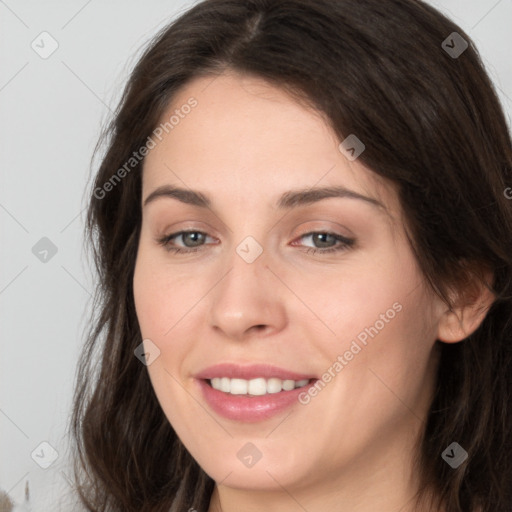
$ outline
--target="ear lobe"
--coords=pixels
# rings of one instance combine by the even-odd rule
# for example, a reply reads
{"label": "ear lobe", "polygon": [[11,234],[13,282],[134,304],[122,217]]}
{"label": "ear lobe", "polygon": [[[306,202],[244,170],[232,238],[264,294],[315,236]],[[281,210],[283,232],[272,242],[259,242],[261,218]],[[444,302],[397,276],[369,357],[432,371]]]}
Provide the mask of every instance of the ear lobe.
{"label": "ear lobe", "polygon": [[438,340],[447,343],[454,343],[459,342],[465,339],[478,329],[496,298],[490,287],[492,280],[492,274],[486,272],[484,280],[474,278],[458,296],[457,304],[450,310],[448,307],[442,314],[438,326]]}

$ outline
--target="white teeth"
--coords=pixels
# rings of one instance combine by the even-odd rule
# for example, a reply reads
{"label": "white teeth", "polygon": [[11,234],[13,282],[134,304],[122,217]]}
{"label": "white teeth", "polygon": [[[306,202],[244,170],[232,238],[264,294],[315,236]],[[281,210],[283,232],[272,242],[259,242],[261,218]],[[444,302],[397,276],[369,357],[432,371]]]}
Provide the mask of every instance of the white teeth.
{"label": "white teeth", "polygon": [[282,380],[277,378],[271,378],[266,381],[267,394],[268,393],[276,393],[281,391],[282,389]]}
{"label": "white teeth", "polygon": [[262,395],[266,394],[267,391],[266,386],[266,382],[264,378],[257,378],[249,381],[248,386],[248,394],[255,395]]}
{"label": "white teeth", "polygon": [[212,387],[217,390],[236,395],[251,395],[260,396],[271,393],[277,393],[283,391],[289,391],[307,385],[310,379],[305,379],[297,381],[291,380],[282,380],[278,378],[257,378],[249,380],[235,378],[231,379],[227,377],[217,377],[210,380]]}
{"label": "white teeth", "polygon": [[230,392],[231,388],[231,381],[229,378],[225,377],[218,380],[220,380],[220,390],[224,392]]}
{"label": "white teeth", "polygon": [[293,390],[295,387],[295,382],[292,380],[284,380],[282,386],[285,391]]}
{"label": "white teeth", "polygon": [[247,394],[248,388],[248,381],[243,379],[231,379],[230,392],[232,394]]}

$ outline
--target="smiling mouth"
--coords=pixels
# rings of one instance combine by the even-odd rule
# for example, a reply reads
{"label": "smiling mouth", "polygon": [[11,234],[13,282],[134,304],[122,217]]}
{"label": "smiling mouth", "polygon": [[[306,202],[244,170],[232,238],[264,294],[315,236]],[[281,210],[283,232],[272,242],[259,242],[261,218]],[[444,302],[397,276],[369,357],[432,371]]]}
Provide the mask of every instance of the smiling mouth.
{"label": "smiling mouth", "polygon": [[248,380],[246,379],[223,377],[217,377],[210,379],[205,379],[209,386],[216,390],[227,394],[247,396],[249,397],[260,396],[285,392],[300,388],[305,387],[312,383],[316,379],[310,379],[294,380],[288,379],[284,380],[277,378],[265,378],[261,377]]}

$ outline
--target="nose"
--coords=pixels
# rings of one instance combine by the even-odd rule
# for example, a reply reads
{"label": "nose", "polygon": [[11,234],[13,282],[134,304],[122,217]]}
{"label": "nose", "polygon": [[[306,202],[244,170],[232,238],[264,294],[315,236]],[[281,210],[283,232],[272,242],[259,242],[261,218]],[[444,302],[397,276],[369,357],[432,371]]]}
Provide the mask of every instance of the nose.
{"label": "nose", "polygon": [[241,341],[255,335],[266,336],[272,333],[278,332],[286,326],[287,320],[285,305],[285,288],[269,266],[269,259],[265,251],[253,261],[249,263],[235,251],[227,264],[227,271],[212,291],[210,315],[210,323],[213,329],[226,338]]}

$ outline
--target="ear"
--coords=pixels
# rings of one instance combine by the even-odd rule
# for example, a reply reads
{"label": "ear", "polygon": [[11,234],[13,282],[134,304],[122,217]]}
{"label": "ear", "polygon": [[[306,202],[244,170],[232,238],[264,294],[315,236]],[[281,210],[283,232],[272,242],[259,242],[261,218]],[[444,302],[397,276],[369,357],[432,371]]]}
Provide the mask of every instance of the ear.
{"label": "ear", "polygon": [[471,278],[462,288],[452,294],[454,306],[450,309],[447,305],[439,320],[437,340],[447,343],[454,343],[459,342],[465,339],[478,329],[496,298],[491,288],[493,277],[491,271],[485,271],[483,277],[472,274]]}

